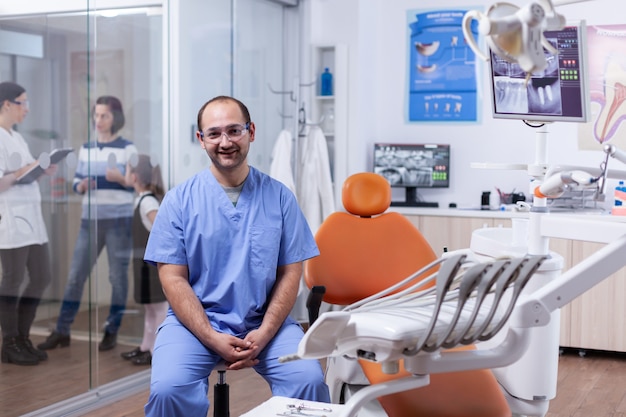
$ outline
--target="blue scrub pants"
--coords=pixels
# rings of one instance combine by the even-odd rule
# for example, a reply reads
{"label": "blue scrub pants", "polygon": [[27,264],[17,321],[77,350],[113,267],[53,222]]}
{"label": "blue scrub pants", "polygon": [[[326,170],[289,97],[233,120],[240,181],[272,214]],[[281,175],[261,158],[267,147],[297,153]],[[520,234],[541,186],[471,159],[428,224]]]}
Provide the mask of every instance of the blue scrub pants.
{"label": "blue scrub pants", "polygon": [[[145,417],[171,417],[206,416],[209,410],[208,389],[208,376],[215,366],[220,361],[220,357],[207,348],[190,332],[183,326],[169,317],[159,331],[153,352],[150,396],[145,407]],[[299,342],[303,336],[302,328],[294,321],[284,324],[273,339],[257,358],[261,361],[253,369],[269,383],[273,395],[313,401],[330,402],[329,390],[325,383],[321,366],[317,360],[302,360],[283,363],[278,362],[279,357],[295,353]]]}

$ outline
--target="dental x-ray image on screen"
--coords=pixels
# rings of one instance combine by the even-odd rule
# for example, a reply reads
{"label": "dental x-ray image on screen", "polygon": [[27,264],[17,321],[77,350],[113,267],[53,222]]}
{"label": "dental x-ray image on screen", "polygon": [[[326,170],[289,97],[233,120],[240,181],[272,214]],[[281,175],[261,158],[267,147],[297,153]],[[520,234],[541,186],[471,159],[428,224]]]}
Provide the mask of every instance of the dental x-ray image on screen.
{"label": "dental x-ray image on screen", "polygon": [[529,78],[518,64],[509,62],[491,52],[490,68],[493,111],[493,118],[505,118],[547,122],[558,121],[583,122],[587,121],[588,98],[585,69],[586,31],[584,22],[580,22],[575,25],[570,25],[558,31],[545,31],[544,36],[558,51],[558,55],[553,55],[544,49],[547,61],[546,69],[538,73],[532,73]]}
{"label": "dental x-ray image on screen", "polygon": [[450,145],[429,143],[409,144],[374,143],[374,172],[385,177],[392,187],[404,188],[405,192],[404,201],[392,201],[391,206],[438,207],[438,203],[422,201],[417,189],[422,188],[446,188],[450,186]]}
{"label": "dental x-ray image on screen", "polygon": [[398,144],[376,143],[374,147],[374,171],[387,179],[392,187],[444,188],[449,186],[450,145],[437,144]]}
{"label": "dental x-ray image on screen", "polygon": [[438,203],[426,202],[422,200],[417,190],[421,188],[449,188],[450,156],[450,144],[406,144],[374,143],[374,172],[381,175],[387,179],[392,187],[405,189],[405,201],[392,201],[390,205],[433,207],[437,207]]}

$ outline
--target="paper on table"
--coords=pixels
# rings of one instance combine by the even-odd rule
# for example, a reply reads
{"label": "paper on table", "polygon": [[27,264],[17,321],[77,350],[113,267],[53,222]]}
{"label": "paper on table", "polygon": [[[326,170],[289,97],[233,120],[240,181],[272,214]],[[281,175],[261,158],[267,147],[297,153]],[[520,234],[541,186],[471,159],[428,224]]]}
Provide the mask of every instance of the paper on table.
{"label": "paper on table", "polygon": [[292,415],[296,416],[305,414],[289,413],[296,407],[300,405],[304,405],[302,412],[309,416],[317,416],[334,417],[339,416],[341,411],[347,405],[337,404],[333,404],[311,401],[305,401],[287,397],[275,396],[239,417],[274,417],[278,415]]}

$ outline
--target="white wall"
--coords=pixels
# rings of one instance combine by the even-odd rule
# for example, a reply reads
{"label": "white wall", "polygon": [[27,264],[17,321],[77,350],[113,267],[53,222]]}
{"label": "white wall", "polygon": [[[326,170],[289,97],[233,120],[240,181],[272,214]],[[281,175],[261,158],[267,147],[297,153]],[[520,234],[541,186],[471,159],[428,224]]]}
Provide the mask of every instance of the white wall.
{"label": "white wall", "polygon": [[[529,177],[525,171],[488,170],[471,168],[471,162],[533,163],[535,156],[535,132],[520,121],[492,120],[487,79],[487,68],[483,63],[479,68],[479,121],[474,123],[406,123],[405,106],[407,90],[407,10],[462,9],[478,8],[485,10],[493,1],[475,0],[469,4],[465,1],[371,0],[310,0],[310,42],[314,44],[346,43],[350,52],[349,116],[350,158],[348,162],[350,173],[371,170],[373,142],[419,143],[424,142],[450,143],[452,147],[451,185],[449,189],[429,190],[420,191],[425,200],[439,202],[442,207],[453,201],[462,206],[478,206],[482,190],[495,192],[494,186],[504,191],[521,190],[528,194]],[[578,164],[597,167],[601,161],[601,145],[597,145],[598,151],[578,151],[578,123],[563,124],[549,126],[548,161],[562,164]],[[619,0],[599,0],[562,6],[558,10],[571,20],[586,19],[588,25],[626,23],[626,17],[614,12],[621,9],[623,3]],[[615,162],[613,168],[625,169]],[[527,2],[513,1],[520,6]]]}

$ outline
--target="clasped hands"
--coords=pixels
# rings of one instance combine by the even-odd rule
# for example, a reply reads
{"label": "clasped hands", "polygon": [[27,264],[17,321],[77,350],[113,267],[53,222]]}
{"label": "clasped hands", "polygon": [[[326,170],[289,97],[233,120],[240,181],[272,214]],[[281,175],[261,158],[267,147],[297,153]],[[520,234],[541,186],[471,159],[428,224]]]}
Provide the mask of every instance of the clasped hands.
{"label": "clasped hands", "polygon": [[270,340],[265,337],[261,331],[257,329],[250,332],[243,339],[230,335],[222,333],[217,333],[212,344],[212,349],[222,357],[226,364],[226,370],[234,370],[252,367],[259,363],[257,356],[265,347]]}

